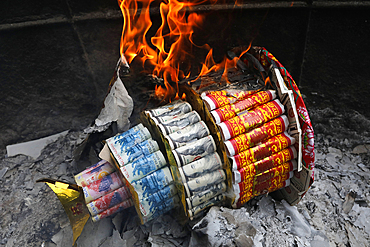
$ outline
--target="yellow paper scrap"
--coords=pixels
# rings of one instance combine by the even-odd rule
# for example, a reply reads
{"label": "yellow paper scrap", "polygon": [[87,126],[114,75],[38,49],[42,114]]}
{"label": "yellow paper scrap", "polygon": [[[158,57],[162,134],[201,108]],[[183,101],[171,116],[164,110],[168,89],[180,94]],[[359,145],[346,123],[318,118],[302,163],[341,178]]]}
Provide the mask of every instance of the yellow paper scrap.
{"label": "yellow paper scrap", "polygon": [[66,212],[71,224],[73,232],[73,245],[75,245],[76,240],[80,235],[86,223],[90,216],[83,197],[82,188],[74,184],[71,184],[64,182],[52,179],[41,179],[36,182],[44,182],[52,189],[59,199]]}

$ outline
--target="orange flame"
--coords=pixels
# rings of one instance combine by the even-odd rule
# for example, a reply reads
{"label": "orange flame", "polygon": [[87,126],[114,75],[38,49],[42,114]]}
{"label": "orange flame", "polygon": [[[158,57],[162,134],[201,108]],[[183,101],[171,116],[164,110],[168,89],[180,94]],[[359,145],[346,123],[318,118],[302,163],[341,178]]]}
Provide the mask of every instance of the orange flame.
{"label": "orange flame", "polygon": [[178,85],[172,86],[179,81],[190,76],[190,65],[183,61],[191,61],[193,46],[204,49],[209,52],[202,66],[199,76],[206,74],[211,71],[222,69],[225,71],[236,64],[236,60],[224,60],[221,64],[216,64],[213,59],[212,50],[208,45],[198,46],[193,42],[193,36],[195,27],[200,28],[205,17],[194,12],[194,7],[201,4],[208,3],[215,4],[218,0],[160,0],[159,9],[162,22],[160,26],[153,35],[149,39],[149,32],[153,25],[150,16],[150,9],[155,9],[154,6],[158,6],[158,0],[118,0],[123,16],[124,20],[121,40],[120,53],[126,57],[130,64],[134,59],[140,61],[146,72],[150,72],[156,76],[164,79],[164,87],[156,87],[155,92],[158,97],[163,96],[169,100],[174,97],[178,97]]}

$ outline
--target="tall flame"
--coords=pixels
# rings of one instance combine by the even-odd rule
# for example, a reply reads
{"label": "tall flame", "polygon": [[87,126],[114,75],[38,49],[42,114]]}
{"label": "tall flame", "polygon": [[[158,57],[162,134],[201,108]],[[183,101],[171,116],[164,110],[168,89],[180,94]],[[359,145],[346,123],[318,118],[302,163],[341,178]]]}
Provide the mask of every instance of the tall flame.
{"label": "tall flame", "polygon": [[[216,4],[217,0],[118,0],[124,19],[120,50],[130,64],[134,59],[140,61],[144,69],[156,76],[164,79],[165,88],[157,87],[156,90],[158,94],[166,94],[166,97],[172,97],[176,94],[178,90],[170,85],[189,76],[190,72],[191,64],[187,64],[192,60],[192,48],[195,47],[205,49],[208,53],[202,66],[199,76],[203,75],[213,70],[235,66],[236,61],[228,61],[224,60],[221,64],[216,64],[213,59],[212,50],[207,44],[200,46],[196,45],[193,40],[194,29],[201,27],[205,17],[194,12],[194,7],[206,3]],[[154,35],[150,36],[149,33],[153,27],[150,15],[150,10],[158,6],[158,1],[160,1],[159,8],[161,19],[161,24],[156,31]]]}

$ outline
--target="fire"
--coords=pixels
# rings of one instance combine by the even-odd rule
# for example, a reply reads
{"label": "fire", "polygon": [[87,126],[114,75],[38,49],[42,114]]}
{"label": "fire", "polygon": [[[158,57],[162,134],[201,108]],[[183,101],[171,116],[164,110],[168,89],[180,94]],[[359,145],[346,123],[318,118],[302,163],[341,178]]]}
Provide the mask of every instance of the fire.
{"label": "fire", "polygon": [[[192,57],[191,50],[195,47],[205,49],[208,53],[200,71],[199,76],[206,74],[211,71],[230,68],[236,66],[236,59],[231,60],[225,59],[221,64],[216,64],[213,59],[212,50],[207,44],[203,45],[196,45],[193,38],[195,28],[201,28],[205,16],[194,12],[194,8],[199,5],[206,3],[216,4],[218,0],[118,0],[124,19],[120,50],[122,55],[124,55],[130,64],[134,59],[141,62],[145,72],[151,73],[156,76],[164,79],[164,87],[158,86],[155,90],[157,97],[163,96],[169,100],[177,96],[178,89],[177,82],[190,76],[190,72]],[[150,15],[150,10],[158,6],[158,2],[161,19],[161,24],[156,31],[154,35],[149,35],[149,32],[153,32],[153,24]]]}

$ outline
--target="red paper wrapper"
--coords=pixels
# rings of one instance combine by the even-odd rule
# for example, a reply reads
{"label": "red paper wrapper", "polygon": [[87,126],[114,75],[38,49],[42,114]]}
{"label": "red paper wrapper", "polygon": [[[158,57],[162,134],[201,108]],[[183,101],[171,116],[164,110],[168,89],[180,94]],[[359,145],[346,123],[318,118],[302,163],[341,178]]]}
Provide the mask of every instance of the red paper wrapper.
{"label": "red paper wrapper", "polygon": [[127,199],[129,200],[126,200],[117,205],[110,208],[92,217],[92,221],[95,222],[106,217],[114,214],[121,211],[134,205],[132,199]]}
{"label": "red paper wrapper", "polygon": [[272,181],[273,178],[280,176],[284,176],[295,169],[297,169],[297,163],[294,159],[281,165],[273,168],[263,173],[257,175],[253,177],[236,184],[233,185],[235,195],[236,194],[243,194],[243,192],[248,191],[253,187],[257,187],[257,188],[263,184],[267,181]]}
{"label": "red paper wrapper", "polygon": [[210,111],[221,107],[227,105],[235,103],[237,101],[245,99],[255,92],[256,91],[248,91],[230,92],[222,90],[220,91],[216,91],[208,92],[205,96],[203,93],[202,97],[207,107]]}
{"label": "red paper wrapper", "polygon": [[114,206],[131,197],[131,195],[128,188],[126,187],[122,187],[93,201],[87,204],[87,207],[90,212],[93,216],[98,214],[105,210]]}
{"label": "red paper wrapper", "polygon": [[232,157],[233,162],[232,163],[232,170],[238,170],[250,164],[269,156],[282,150],[294,144],[296,140],[286,132],[284,132],[266,140],[265,142],[259,145],[246,150]]}
{"label": "red paper wrapper", "polygon": [[119,177],[117,172],[108,175],[99,180],[96,181],[83,188],[83,190],[85,198],[86,203],[88,203],[101,197],[119,188],[124,186],[124,184],[120,177]]}
{"label": "red paper wrapper", "polygon": [[234,178],[234,183],[239,183],[242,181],[247,180],[251,178],[257,174],[261,173],[270,169],[278,166],[291,160],[296,158],[297,154],[296,149],[292,146],[290,146],[290,147],[283,150],[263,159],[258,161],[254,163],[252,163],[240,169],[233,172]]}
{"label": "red paper wrapper", "polygon": [[270,121],[257,128],[254,129],[246,133],[236,136],[236,137],[224,142],[228,156],[231,157],[254,146],[260,142],[283,132],[286,131],[289,124],[288,118],[284,115],[281,116]]}
{"label": "red paper wrapper", "polygon": [[243,113],[237,116],[219,124],[218,125],[222,136],[225,141],[231,138],[247,132],[248,131],[283,114],[285,110],[283,106],[278,99],[276,99],[260,106],[259,106],[248,112]]}
{"label": "red paper wrapper", "polygon": [[255,180],[257,183],[261,183],[268,180],[274,178],[272,177],[280,176],[280,175],[288,173],[292,171],[297,170],[297,162],[296,160],[292,160],[276,167],[272,168],[269,170],[260,174],[256,175]]}
{"label": "red paper wrapper", "polygon": [[267,91],[262,91],[251,95],[247,98],[243,100],[239,101],[233,104],[227,105],[226,105],[210,112],[213,118],[217,124],[225,121],[234,117],[240,112],[251,109],[256,106],[264,104],[276,98],[276,91],[269,90]]}
{"label": "red paper wrapper", "polygon": [[[262,186],[258,188],[260,190],[253,191],[251,190],[241,196],[233,205],[234,208],[238,208],[240,207],[254,197],[259,195],[268,193],[286,187],[290,185],[290,181],[289,179],[277,184],[276,184],[273,182],[264,184],[264,186],[267,186],[266,188],[262,188]],[[270,187],[267,187],[269,186],[270,184]]]}

